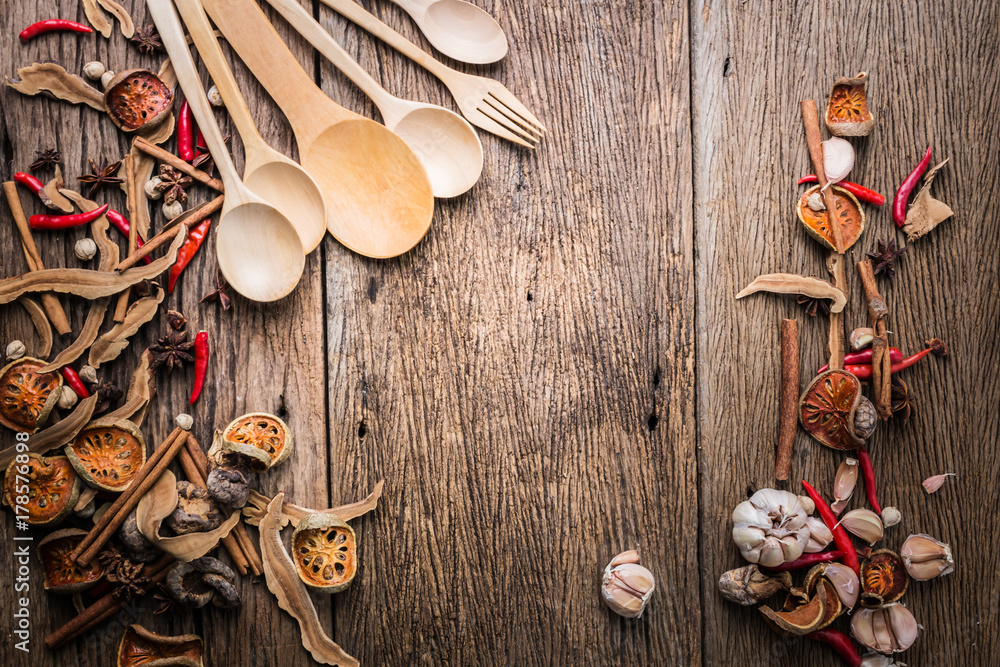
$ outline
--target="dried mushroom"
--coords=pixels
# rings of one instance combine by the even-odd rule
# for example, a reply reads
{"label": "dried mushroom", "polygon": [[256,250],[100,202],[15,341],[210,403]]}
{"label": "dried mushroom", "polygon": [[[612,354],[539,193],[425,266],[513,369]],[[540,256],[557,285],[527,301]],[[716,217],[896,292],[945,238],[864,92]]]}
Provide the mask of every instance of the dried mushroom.
{"label": "dried mushroom", "polygon": [[151,129],[167,119],[171,113],[173,93],[154,73],[140,69],[130,69],[118,73],[110,80],[105,92],[105,103],[109,115],[117,127],[126,132],[133,132],[140,129]]}
{"label": "dried mushroom", "polygon": [[720,578],[718,585],[721,595],[726,599],[741,605],[748,606],[757,604],[769,598],[782,590],[789,590],[792,585],[792,578],[789,572],[780,572],[770,576],[760,571],[758,565],[752,564],[725,572]]}
{"label": "dried mushroom", "polygon": [[83,566],[71,560],[70,555],[88,533],[75,527],[55,531],[41,540],[37,547],[37,556],[41,563],[44,580],[44,589],[54,593],[72,594],[86,590],[98,582],[105,574],[104,566],[98,562],[93,562],[88,566]]}
{"label": "dried mushroom", "polygon": [[828,103],[825,118],[826,125],[831,133],[836,136],[866,136],[870,134],[874,125],[874,117],[869,108],[866,97],[866,85],[868,77],[866,72],[861,72],[853,78],[841,77],[836,80],[832,89]]}
{"label": "dried mushroom", "polygon": [[873,608],[897,601],[905,594],[909,583],[909,577],[900,556],[888,549],[881,549],[874,552],[860,565],[860,581],[862,586],[861,601],[862,607]]}
{"label": "dried mushroom", "polygon": [[800,420],[805,430],[822,444],[835,449],[852,450],[864,444],[854,431],[856,411],[862,395],[859,381],[853,374],[840,370],[830,370],[818,375],[807,388],[800,398],[799,407]]}
{"label": "dried mushroom", "polygon": [[43,457],[36,454],[28,454],[26,463],[14,461],[8,466],[4,479],[4,500],[11,507],[23,508],[28,514],[17,516],[29,524],[36,526],[51,526],[59,523],[71,514],[76,505],[82,484],[73,468],[64,456]]}
{"label": "dried mushroom", "polygon": [[40,373],[39,369],[45,366],[46,362],[30,357],[23,357],[4,367],[0,372],[0,423],[14,431],[34,433],[40,425],[44,424],[58,399],[57,389],[63,385],[62,375],[58,372]]}
{"label": "dried mushroom", "polygon": [[133,509],[119,529],[117,534],[129,559],[134,562],[148,563],[158,559],[162,552],[144,537],[138,528],[136,512]]}
{"label": "dried mushroom", "polygon": [[[860,204],[853,194],[837,186],[831,186],[838,223],[840,227],[842,241],[845,249],[850,248],[859,238],[865,227],[865,216]],[[800,197],[796,210],[798,216],[808,233],[827,248],[835,250],[833,231],[829,221],[828,211],[824,208],[820,210],[814,210],[809,204],[809,198],[814,194],[820,192],[820,186],[816,185],[808,190]]]}
{"label": "dried mushroom", "polygon": [[225,507],[235,509],[240,509],[246,504],[249,496],[249,472],[241,466],[228,467],[230,468],[218,467],[210,471],[206,483],[209,494]]}
{"label": "dried mushroom", "polygon": [[326,514],[313,514],[302,519],[293,534],[291,548],[296,569],[301,580],[309,586],[327,593],[335,593],[343,590],[349,586],[357,571],[357,545],[355,533],[351,527],[338,517]]}
{"label": "dried mushroom", "polygon": [[291,433],[286,424],[278,417],[265,413],[249,413],[233,420],[225,429],[222,436],[222,445],[223,449],[249,455],[253,461],[262,460],[257,453],[262,452],[266,454],[268,462],[265,469],[272,467],[281,463],[291,454],[293,441]]}
{"label": "dried mushroom", "polygon": [[196,635],[166,636],[152,632],[137,624],[133,624],[126,629],[119,646],[116,667],[203,667],[203,653],[204,647],[202,639]]}
{"label": "dried mushroom", "polygon": [[190,533],[210,531],[218,527],[223,521],[222,511],[217,502],[211,497],[206,489],[183,480],[176,483],[178,502],[176,508],[165,520],[168,527],[178,535],[184,535]]}
{"label": "dried mushroom", "polygon": [[64,448],[66,455],[83,480],[89,485],[106,491],[121,492],[128,488],[146,461],[146,449],[142,433],[135,424],[123,418],[110,424],[104,421],[92,424],[82,429],[73,442]]}
{"label": "dried mushroom", "polygon": [[165,580],[165,589],[174,600],[187,607],[200,608],[211,602],[221,608],[234,608],[240,604],[240,596],[235,587],[236,575],[231,569],[219,560],[209,557],[202,557],[189,562],[178,562],[171,566]]}

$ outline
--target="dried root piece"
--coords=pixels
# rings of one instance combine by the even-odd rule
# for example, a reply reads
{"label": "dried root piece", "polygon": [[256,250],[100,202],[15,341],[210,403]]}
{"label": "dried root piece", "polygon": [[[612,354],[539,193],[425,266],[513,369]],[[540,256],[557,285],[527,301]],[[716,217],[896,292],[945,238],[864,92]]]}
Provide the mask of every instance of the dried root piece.
{"label": "dried root piece", "polygon": [[97,0],[81,0],[86,18],[93,28],[105,38],[110,38],[112,30],[112,25],[110,21],[104,14],[98,6]]}
{"label": "dried root piece", "polygon": [[762,291],[784,294],[801,294],[812,298],[827,299],[833,300],[830,307],[831,313],[840,313],[846,305],[846,296],[842,291],[826,281],[816,278],[791,274],[775,273],[762,275],[758,277],[736,295],[737,299]]}
{"label": "dried root piece", "polygon": [[128,39],[132,38],[135,32],[134,22],[128,12],[119,4],[113,0],[97,0],[101,7],[116,17],[120,24],[120,29],[123,35]]}
{"label": "dried root piece", "polygon": [[[288,503],[283,503],[281,522],[282,529],[290,523],[296,528],[303,517],[314,514],[327,514],[339,517],[345,521],[349,521],[375,509],[382,492],[384,485],[384,479],[378,482],[372,492],[363,500],[333,508],[322,510],[315,510]],[[243,515],[249,525],[258,526],[265,513],[271,499],[256,491],[251,489],[249,493],[247,504],[243,508]]]}
{"label": "dried root piece", "polygon": [[25,95],[33,96],[45,92],[51,93],[58,99],[75,104],[85,104],[99,111],[106,111],[105,99],[103,94],[80,77],[69,73],[58,63],[34,63],[18,70],[16,77],[6,77],[6,85]]}

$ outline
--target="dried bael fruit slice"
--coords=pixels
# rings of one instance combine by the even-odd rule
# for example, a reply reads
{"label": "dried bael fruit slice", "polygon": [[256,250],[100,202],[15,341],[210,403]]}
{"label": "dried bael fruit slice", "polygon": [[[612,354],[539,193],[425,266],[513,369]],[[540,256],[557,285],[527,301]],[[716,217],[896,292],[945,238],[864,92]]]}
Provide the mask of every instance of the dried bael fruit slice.
{"label": "dried bael fruit slice", "polygon": [[900,556],[888,549],[881,549],[872,553],[870,557],[861,564],[860,573],[860,578],[863,589],[860,600],[863,607],[874,608],[897,601],[904,595],[908,587],[909,577]]}
{"label": "dried bael fruit slice", "polygon": [[[27,463],[12,462],[7,469],[4,480],[4,495],[6,503],[15,510],[16,514],[29,524],[37,526],[49,526],[58,524],[74,510],[82,485],[78,476],[65,456],[42,457],[36,454],[29,454]],[[23,516],[22,509],[28,514]]]}
{"label": "dried bael fruit slice", "polygon": [[94,423],[81,430],[74,441],[64,448],[66,456],[84,481],[92,487],[114,492],[121,492],[129,487],[146,460],[146,448],[142,434],[137,425],[123,418],[112,423]]}
{"label": "dried bael fruit slice", "polygon": [[37,371],[48,363],[31,357],[24,357],[4,367],[0,373],[0,424],[19,432],[33,432],[44,423],[58,399],[58,392],[54,391],[63,384],[62,375],[57,372],[41,373]]}
{"label": "dried bael fruit slice", "polygon": [[88,533],[84,530],[76,528],[59,529],[38,542],[37,555],[42,565],[44,580],[44,589],[56,593],[76,593],[86,590],[103,578],[105,571],[104,566],[96,559],[88,566],[79,565],[70,559],[70,554]]}
{"label": "dried bael fruit slice", "polygon": [[142,128],[151,129],[168,118],[171,111],[172,101],[172,90],[152,72],[141,69],[130,69],[118,73],[108,84],[105,94],[105,105],[112,120],[118,128],[126,132],[133,132]]}
{"label": "dried bael fruit slice", "polygon": [[853,374],[842,370],[830,370],[818,375],[807,388],[800,398],[799,406],[800,420],[805,430],[822,444],[835,449],[844,450],[854,450],[865,443],[857,437],[854,431],[855,415],[861,396],[860,382]]}
{"label": "dried bael fruit slice", "polygon": [[328,593],[335,593],[343,590],[352,582],[357,570],[357,546],[355,533],[351,527],[335,515],[313,514],[303,518],[294,532],[292,539],[292,554],[299,577],[305,584]]}
{"label": "dried bael fruit slice", "polygon": [[222,438],[222,448],[249,456],[256,462],[264,460],[258,454],[263,451],[270,462],[264,467],[269,468],[283,462],[292,452],[292,435],[286,424],[276,416],[265,413],[249,413],[234,419],[224,430]]}
{"label": "dried bael fruit slice", "polygon": [[827,615],[827,586],[818,586],[814,597],[806,603],[788,611],[775,611],[766,606],[760,607],[760,611],[770,626],[777,632],[784,635],[801,636],[818,629],[823,623]]}
{"label": "dried bael fruit slice", "polygon": [[868,106],[866,96],[866,85],[868,77],[866,72],[861,72],[855,78],[841,77],[836,80],[832,89],[828,103],[825,118],[826,125],[831,133],[836,136],[867,136],[872,131],[874,124],[874,118]]}
{"label": "dried bael fruit slice", "polygon": [[[857,241],[864,229],[865,216],[857,199],[849,192],[837,186],[832,186],[836,210],[836,217],[839,221],[844,248],[848,249]],[[829,221],[828,211],[824,209],[816,211],[809,204],[809,196],[819,193],[821,186],[817,185],[807,190],[800,198],[796,208],[797,215],[809,234],[829,249],[835,249],[833,234]]]}
{"label": "dried bael fruit slice", "polygon": [[167,636],[154,633],[137,624],[133,624],[126,629],[119,646],[117,661],[117,667],[166,667],[170,666],[189,667],[203,667],[203,640],[196,635]]}

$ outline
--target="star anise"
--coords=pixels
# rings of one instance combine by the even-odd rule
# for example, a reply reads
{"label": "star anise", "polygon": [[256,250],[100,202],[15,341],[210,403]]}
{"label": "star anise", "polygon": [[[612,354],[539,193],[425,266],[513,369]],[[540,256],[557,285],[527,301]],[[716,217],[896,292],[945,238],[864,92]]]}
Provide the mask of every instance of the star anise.
{"label": "star anise", "polygon": [[158,340],[156,344],[150,346],[149,350],[153,353],[153,359],[150,365],[151,370],[164,365],[169,373],[175,367],[181,368],[185,362],[193,362],[193,357],[189,352],[194,346],[194,342],[187,340],[188,336],[186,332],[171,331]]}
{"label": "star anise", "polygon": [[144,565],[140,563],[133,563],[124,557],[119,560],[115,566],[108,567],[106,571],[106,579],[115,586],[112,593],[115,598],[121,600],[128,600],[142,596],[145,592],[143,586],[149,583],[150,579],[141,575]]}
{"label": "star anise", "polygon": [[163,50],[163,45],[155,26],[151,25],[145,28],[140,27],[135,29],[135,32],[130,41],[137,47],[140,52],[148,54],[154,53]]}
{"label": "star anise", "polygon": [[894,416],[899,416],[904,424],[906,423],[915,411],[915,403],[906,383],[895,375],[891,375],[891,408]]}
{"label": "star anise", "polygon": [[154,603],[153,615],[172,614],[177,610],[179,606],[175,599],[169,594],[163,583],[157,583],[153,597]]}
{"label": "star anise", "polygon": [[108,544],[98,555],[98,559],[101,564],[105,566],[106,571],[116,570],[122,561],[128,559],[115,544]]}
{"label": "star anise", "polygon": [[185,189],[192,185],[193,179],[189,176],[170,166],[162,163],[159,168],[159,174],[160,182],[155,186],[155,190],[164,194],[164,203],[169,204],[179,200],[183,205],[187,200],[187,194]]}
{"label": "star anise", "polygon": [[867,253],[868,257],[877,262],[873,274],[878,275],[884,271],[889,279],[893,278],[895,271],[894,262],[906,251],[906,247],[897,248],[895,240],[891,239],[884,243],[881,240],[877,241],[877,252],[873,253]]}
{"label": "star anise", "polygon": [[827,316],[830,312],[830,306],[827,299],[814,298],[803,295],[799,295],[796,302],[804,306],[806,313],[810,316],[815,317],[821,309]]}
{"label": "star anise", "polygon": [[228,310],[231,305],[231,301],[227,291],[228,284],[223,275],[217,269],[217,289],[206,295],[201,299],[200,303],[205,303],[214,301],[218,301],[224,310]]}
{"label": "star anise", "polygon": [[92,197],[97,190],[106,185],[115,184],[122,184],[124,180],[116,176],[121,164],[120,160],[116,162],[109,164],[103,158],[100,167],[95,163],[93,159],[88,159],[93,173],[82,176],[79,176],[77,180],[81,182],[92,184],[87,197]]}
{"label": "star anise", "polygon": [[54,149],[46,149],[42,151],[35,151],[36,160],[28,167],[32,171],[39,171],[62,162],[61,156],[58,150]]}
{"label": "star anise", "polygon": [[96,392],[98,397],[96,406],[93,413],[98,414],[107,411],[111,405],[121,399],[124,393],[119,387],[109,382],[104,382],[97,387]]}

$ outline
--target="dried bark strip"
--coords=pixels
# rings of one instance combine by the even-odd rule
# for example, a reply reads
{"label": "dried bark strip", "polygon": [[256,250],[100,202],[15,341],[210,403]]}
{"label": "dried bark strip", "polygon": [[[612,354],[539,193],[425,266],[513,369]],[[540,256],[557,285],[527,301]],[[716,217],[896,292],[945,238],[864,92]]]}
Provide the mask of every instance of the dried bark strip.
{"label": "dried bark strip", "polygon": [[39,336],[40,340],[39,346],[35,350],[34,356],[43,359],[47,358],[51,352],[53,341],[52,328],[49,320],[43,308],[35,301],[27,297],[20,297],[18,300],[25,309],[32,321],[34,327]]}
{"label": "dried bark strip", "polygon": [[799,355],[798,322],[793,319],[783,319],[781,326],[781,373],[780,416],[775,479],[780,480],[787,480],[789,475],[793,448],[798,421],[799,371]]}
{"label": "dried bark strip", "polygon": [[875,406],[880,418],[886,420],[892,417],[891,396],[891,360],[885,318],[889,312],[886,304],[878,289],[870,259],[858,262],[857,266],[868,303],[869,318],[876,335],[872,343],[872,389]]}
{"label": "dried bark strip", "polygon": [[[73,440],[79,432],[90,420],[97,403],[97,395],[95,394],[79,402],[68,416],[57,423],[31,435],[28,440],[28,453],[43,454],[56,447],[60,447]],[[12,446],[0,452],[0,468],[5,469],[17,454],[17,446]]]}
{"label": "dried bark strip", "polygon": [[131,305],[122,320],[104,334],[91,346],[87,362],[96,369],[102,364],[116,359],[129,344],[130,338],[145,324],[152,320],[164,298],[166,292],[159,285],[155,285],[155,294],[141,298]]}
{"label": "dried bark strip", "polygon": [[70,73],[57,63],[34,63],[18,70],[16,78],[6,77],[6,85],[25,95],[32,96],[47,92],[61,100],[75,104],[85,104],[99,111],[106,111],[103,94],[80,77]]}

